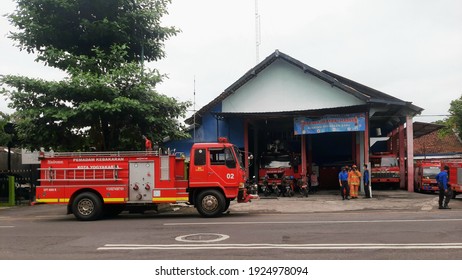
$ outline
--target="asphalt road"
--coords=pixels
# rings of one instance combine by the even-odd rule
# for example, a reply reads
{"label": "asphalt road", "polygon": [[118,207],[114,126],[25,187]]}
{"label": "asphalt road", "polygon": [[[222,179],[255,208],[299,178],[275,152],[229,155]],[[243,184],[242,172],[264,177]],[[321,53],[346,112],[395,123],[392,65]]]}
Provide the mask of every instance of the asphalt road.
{"label": "asphalt road", "polygon": [[116,218],[91,222],[79,222],[71,215],[65,215],[65,206],[49,205],[37,205],[0,209],[0,260],[90,260],[94,259],[107,260],[241,260],[245,259],[252,260],[371,260],[462,259],[462,209],[420,211],[398,210],[370,210],[324,213],[270,213],[246,211],[234,211],[220,218],[208,219],[200,217],[192,208],[182,208],[175,212],[135,214],[123,214]]}

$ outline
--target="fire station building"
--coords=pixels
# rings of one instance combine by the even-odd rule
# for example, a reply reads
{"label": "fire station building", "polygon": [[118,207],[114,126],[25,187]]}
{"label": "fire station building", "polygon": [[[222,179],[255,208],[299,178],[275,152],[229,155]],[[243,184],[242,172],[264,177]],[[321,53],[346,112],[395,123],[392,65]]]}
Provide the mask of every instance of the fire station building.
{"label": "fire station building", "polygon": [[[326,70],[320,71],[277,50],[251,69],[208,104],[203,107],[185,121],[190,125],[191,139],[167,142],[168,147],[187,152],[194,142],[216,142],[218,137],[226,137],[244,151],[253,155],[253,159],[246,158],[246,166],[250,176],[259,176],[258,170],[265,153],[276,150],[286,151],[296,158],[291,161],[302,174],[309,174],[313,171],[318,174],[322,188],[338,188],[338,173],[341,166],[356,164],[363,172],[363,165],[369,163],[369,155],[373,152],[392,150],[398,155],[401,173],[400,187],[413,191],[413,117],[421,113],[423,109],[412,104]],[[387,137],[397,141],[390,141],[383,147],[373,145],[376,137]]]}

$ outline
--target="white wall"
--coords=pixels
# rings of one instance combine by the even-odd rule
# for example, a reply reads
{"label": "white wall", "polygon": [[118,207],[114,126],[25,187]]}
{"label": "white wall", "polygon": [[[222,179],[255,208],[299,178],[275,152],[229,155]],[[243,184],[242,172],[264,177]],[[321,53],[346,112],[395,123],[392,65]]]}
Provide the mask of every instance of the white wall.
{"label": "white wall", "polygon": [[222,112],[240,112],[244,113],[253,112],[276,112],[306,110],[330,108],[359,105],[365,104],[364,102],[345,92],[333,87],[329,84],[310,74],[306,73],[282,59],[278,59],[254,78],[228,97],[222,103]]}

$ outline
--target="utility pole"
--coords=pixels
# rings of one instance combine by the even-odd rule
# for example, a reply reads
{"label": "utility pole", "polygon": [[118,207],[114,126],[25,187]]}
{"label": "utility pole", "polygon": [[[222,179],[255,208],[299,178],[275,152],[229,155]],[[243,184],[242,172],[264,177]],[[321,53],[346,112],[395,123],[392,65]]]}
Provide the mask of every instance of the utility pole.
{"label": "utility pole", "polygon": [[255,33],[256,43],[256,63],[257,65],[260,61],[259,56],[259,49],[261,42],[261,37],[260,20],[260,16],[258,10],[258,0],[255,0],[255,29],[256,35]]}
{"label": "utility pole", "polygon": [[10,135],[11,139],[8,141],[7,145],[8,151],[8,155],[7,159],[8,163],[7,162],[8,169],[8,173],[11,173],[11,149],[13,146],[13,140],[15,133],[16,133],[14,124],[10,122],[9,122],[5,124],[4,128],[3,128],[5,133]]}
{"label": "utility pole", "polygon": [[16,131],[15,132],[15,127],[13,123],[8,122],[3,128],[5,133],[10,134],[11,138],[8,142],[8,159],[7,157],[8,163],[7,162],[8,168],[8,192],[9,194],[8,205],[12,206],[15,205],[15,178],[12,174],[11,159],[11,152],[12,154],[11,148],[12,148],[14,143],[13,143]]}

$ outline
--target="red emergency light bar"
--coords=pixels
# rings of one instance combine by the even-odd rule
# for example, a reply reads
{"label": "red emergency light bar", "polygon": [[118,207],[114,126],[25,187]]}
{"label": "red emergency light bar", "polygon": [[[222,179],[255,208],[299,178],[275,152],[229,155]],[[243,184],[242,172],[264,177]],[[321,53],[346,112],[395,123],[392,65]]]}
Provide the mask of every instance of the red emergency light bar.
{"label": "red emergency light bar", "polygon": [[219,143],[228,143],[229,142],[227,138],[228,137],[219,137],[218,140]]}

